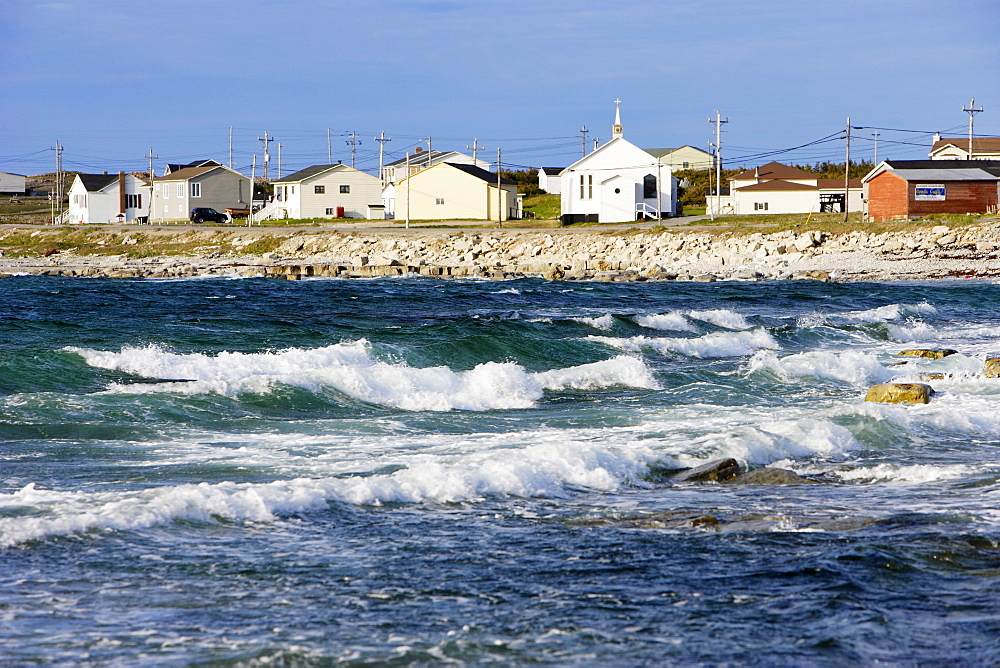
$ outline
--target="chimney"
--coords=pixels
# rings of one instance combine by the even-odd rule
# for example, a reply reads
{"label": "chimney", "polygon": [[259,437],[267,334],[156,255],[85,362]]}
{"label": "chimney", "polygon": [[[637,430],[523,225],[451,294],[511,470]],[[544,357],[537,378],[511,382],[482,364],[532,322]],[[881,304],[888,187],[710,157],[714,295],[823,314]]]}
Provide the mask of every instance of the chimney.
{"label": "chimney", "polygon": [[423,148],[419,146],[416,146],[414,150],[415,153],[419,153],[423,152]]}
{"label": "chimney", "polygon": [[125,186],[126,180],[124,171],[120,171],[118,179],[119,183],[119,213],[124,216],[126,209],[126,190]]}

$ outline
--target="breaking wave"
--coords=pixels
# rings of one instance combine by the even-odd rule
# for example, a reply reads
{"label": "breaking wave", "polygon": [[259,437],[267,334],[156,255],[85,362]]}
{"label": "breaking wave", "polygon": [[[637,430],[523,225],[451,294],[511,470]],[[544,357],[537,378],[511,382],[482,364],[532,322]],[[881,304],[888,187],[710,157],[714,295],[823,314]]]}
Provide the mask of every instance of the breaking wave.
{"label": "breaking wave", "polygon": [[650,349],[661,352],[672,352],[695,358],[711,358],[734,357],[749,355],[761,349],[777,349],[781,347],[770,334],[761,327],[750,331],[732,332],[715,332],[700,337],[684,338],[653,338],[642,336],[623,338],[592,336],[587,338],[621,350],[636,352]]}
{"label": "breaking wave", "polygon": [[483,410],[530,408],[542,397],[544,390],[589,389],[616,386],[656,388],[656,382],[642,361],[634,357],[620,356],[604,361],[532,374],[516,363],[486,362],[466,371],[456,371],[444,366],[420,368],[378,360],[372,356],[368,342],[360,340],[313,349],[294,348],[275,352],[254,353],[222,352],[215,356],[198,353],[174,354],[156,346],[123,348],[119,353],[72,347],[65,349],[82,356],[90,366],[125,372],[163,381],[149,384],[113,384],[109,391],[119,393],[149,393],[170,392],[192,394],[214,393],[229,396],[245,393],[267,394],[278,383],[317,392],[333,389],[358,400],[412,411]]}

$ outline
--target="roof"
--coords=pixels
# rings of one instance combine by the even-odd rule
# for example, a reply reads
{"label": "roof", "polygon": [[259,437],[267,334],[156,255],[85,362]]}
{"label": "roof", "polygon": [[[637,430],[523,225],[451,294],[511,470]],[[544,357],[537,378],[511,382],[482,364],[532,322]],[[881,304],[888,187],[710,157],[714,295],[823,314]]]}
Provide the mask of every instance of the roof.
{"label": "roof", "polygon": [[[973,139],[973,153],[979,152],[1000,153],[1000,137],[979,137]],[[931,151],[932,153],[947,146],[952,145],[967,152],[969,144],[968,136],[963,138],[943,138],[934,142]]]}
{"label": "roof", "polygon": [[651,155],[656,158],[660,158],[671,153],[678,149],[674,148],[652,148],[648,149],[642,149]]}
{"label": "roof", "polygon": [[907,181],[965,181],[1000,180],[1000,174],[991,174],[984,169],[967,168],[965,169],[940,169],[936,170],[926,169],[898,169],[892,170],[894,174]]}
{"label": "roof", "polygon": [[181,164],[167,163],[167,172],[173,173],[182,169],[193,167],[220,166],[222,164],[213,160],[208,159],[204,160],[200,160],[185,164]]}
{"label": "roof", "polygon": [[658,148],[642,149],[654,157],[658,158],[658,159],[680,150],[684,148],[688,148],[710,157],[710,154],[702,149],[697,148],[690,145],[686,145],[676,148]]}
{"label": "roof", "polygon": [[781,191],[804,190],[818,190],[816,185],[796,183],[779,179],[772,179],[764,182],[741,187],[734,188],[734,190],[741,192],[750,191]]}
{"label": "roof", "polygon": [[756,168],[747,170],[729,178],[730,181],[737,180],[762,179],[819,179],[817,174],[809,172],[777,162],[771,162]]}
{"label": "roof", "polygon": [[398,166],[404,166],[408,161],[410,165],[419,165],[440,158],[445,155],[455,153],[454,151],[441,152],[441,151],[431,150],[433,151],[421,151],[409,156],[408,158],[403,158],[386,164],[385,167]]}
{"label": "roof", "polygon": [[99,191],[112,184],[118,181],[118,174],[90,174],[78,173],[78,176],[82,182],[85,188],[89,192],[94,192]]}
{"label": "roof", "polygon": [[549,176],[558,176],[563,168],[540,168],[540,171]]}
{"label": "roof", "polygon": [[[460,170],[466,173],[489,183],[495,183],[498,181],[497,174],[476,166],[456,163],[441,163]],[[501,176],[499,180],[502,185],[517,186],[516,183]]]}
{"label": "roof", "polygon": [[334,165],[315,165],[298,171],[285,177],[274,180],[273,183],[286,183],[303,181],[314,176],[324,173],[328,171],[347,167],[342,164],[336,164]]}
{"label": "roof", "polygon": [[959,181],[1000,180],[1000,160],[907,160],[891,161],[886,160],[878,166],[863,179],[867,181],[885,171],[891,171],[898,176],[909,181],[917,180],[924,181]]}
{"label": "roof", "polygon": [[193,167],[186,167],[178,171],[159,177],[155,177],[153,181],[176,181],[187,180],[218,169],[223,168],[220,164],[215,166]]}

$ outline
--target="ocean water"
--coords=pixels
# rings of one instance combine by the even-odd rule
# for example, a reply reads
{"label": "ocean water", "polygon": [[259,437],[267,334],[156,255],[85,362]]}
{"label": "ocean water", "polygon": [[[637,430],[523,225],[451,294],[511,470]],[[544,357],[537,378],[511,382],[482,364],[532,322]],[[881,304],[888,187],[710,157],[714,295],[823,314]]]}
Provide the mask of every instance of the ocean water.
{"label": "ocean water", "polygon": [[[1000,353],[1000,286],[981,281],[889,284],[465,281],[419,279],[273,281],[268,279],[157,281],[17,277],[0,280],[0,662],[5,664],[194,665],[462,664],[995,664],[1000,662],[1000,380],[980,376],[984,359]],[[675,484],[671,472],[725,457],[734,457],[746,468],[780,466],[810,481],[799,485]],[[863,402],[870,384],[942,372],[931,404],[904,407]],[[923,346],[955,348],[958,355],[897,365],[898,350]]]}

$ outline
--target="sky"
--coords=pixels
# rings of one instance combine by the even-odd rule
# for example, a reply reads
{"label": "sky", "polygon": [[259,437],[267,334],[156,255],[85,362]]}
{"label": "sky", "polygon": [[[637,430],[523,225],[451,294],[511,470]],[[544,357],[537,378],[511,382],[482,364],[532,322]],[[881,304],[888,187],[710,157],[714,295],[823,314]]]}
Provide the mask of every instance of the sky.
{"label": "sky", "polygon": [[482,160],[501,161],[505,168],[564,167],[582,156],[581,128],[587,128],[587,150],[610,139],[616,99],[620,99],[625,138],[645,149],[690,145],[708,150],[716,110],[724,119],[721,154],[726,167],[752,166],[775,160],[787,163],[844,162],[847,118],[852,124],[851,160],[874,159],[876,127],[879,159],[925,159],[934,132],[967,137],[970,101],[975,98],[975,135],[1000,136],[1000,7],[997,0],[841,0],[835,3],[806,0],[503,0],[241,0],[0,0],[0,171],[29,175],[54,171],[56,142],[63,146],[63,169],[87,172],[148,170],[150,150],[157,173],[167,164],[211,158],[229,165],[232,135],[232,166],[249,175],[255,154],[260,176],[265,132],[271,137],[269,175],[284,174],[327,161],[352,163],[351,134],[355,133],[354,166],[377,174],[381,132],[386,163],[422,147],[466,152],[475,139]]}

